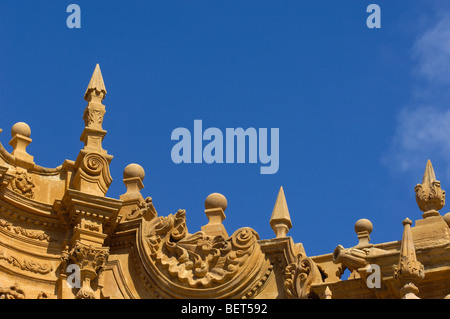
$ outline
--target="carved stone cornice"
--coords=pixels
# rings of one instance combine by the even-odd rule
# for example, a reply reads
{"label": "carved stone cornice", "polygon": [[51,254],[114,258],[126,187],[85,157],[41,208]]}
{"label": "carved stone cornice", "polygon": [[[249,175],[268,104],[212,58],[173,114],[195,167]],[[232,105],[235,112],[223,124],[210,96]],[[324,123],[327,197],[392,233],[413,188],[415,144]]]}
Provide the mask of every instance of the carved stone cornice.
{"label": "carved stone cornice", "polygon": [[41,203],[20,195],[9,189],[5,188],[0,194],[0,214],[3,216],[9,216],[8,219],[33,224],[34,227],[38,227],[62,230],[66,228],[65,226],[55,212],[54,207],[45,203]]}
{"label": "carved stone cornice", "polygon": [[[67,219],[70,225],[79,227],[82,231],[84,229],[93,231],[95,228],[97,233],[103,233],[110,229],[116,225],[118,212],[122,204],[120,200],[99,196],[84,193],[76,190],[68,189],[63,199],[59,208],[59,216]],[[83,219],[91,222],[84,223],[81,225]]]}

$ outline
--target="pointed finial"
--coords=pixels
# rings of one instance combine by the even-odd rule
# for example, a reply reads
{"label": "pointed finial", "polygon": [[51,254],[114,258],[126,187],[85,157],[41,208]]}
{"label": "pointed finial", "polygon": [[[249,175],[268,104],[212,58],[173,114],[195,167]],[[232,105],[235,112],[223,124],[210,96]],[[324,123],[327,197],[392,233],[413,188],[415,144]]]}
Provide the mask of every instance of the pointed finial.
{"label": "pointed finial", "polygon": [[96,96],[103,100],[107,92],[105,86],[100,68],[99,64],[96,64],[96,66],[88,86],[84,96],[84,99],[89,102],[92,98],[92,96]]}
{"label": "pointed finial", "polygon": [[416,198],[417,203],[419,207],[424,213],[421,215],[425,218],[432,216],[439,216],[438,210],[442,209],[445,204],[445,191],[441,189],[441,182],[436,180],[436,179],[434,170],[430,160],[428,160],[422,181],[422,184],[418,184],[415,186]]}
{"label": "pointed finial", "polygon": [[425,275],[424,267],[417,259],[411,229],[412,222],[408,217],[402,222],[404,229],[401,243],[399,263],[394,266],[394,278],[400,281],[403,287],[401,290],[402,299],[413,299],[418,298],[416,295],[419,291],[416,286],[417,282],[423,279]]}
{"label": "pointed finial", "polygon": [[[106,93],[105,87],[99,64],[97,64],[94,71],[85,94],[84,98],[88,103],[84,113],[83,118],[85,123],[85,127],[89,129],[90,133],[94,131],[103,135],[102,137],[96,136],[94,143],[89,144],[98,144],[99,146],[98,139],[101,141],[106,133],[103,129],[102,126],[104,115],[106,111],[105,107],[102,103]],[[87,135],[83,134],[81,140],[87,143]]]}
{"label": "pointed finial", "polygon": [[283,188],[281,185],[275,204],[270,221],[270,225],[275,233],[277,238],[281,237],[285,237],[292,226],[291,220],[286,200]]}
{"label": "pointed finial", "polygon": [[324,293],[325,299],[332,299],[332,293],[329,287],[327,286]]}
{"label": "pointed finial", "polygon": [[431,161],[428,159],[426,166],[426,167],[422,181],[422,185],[423,184],[431,185],[433,181],[437,180],[436,179],[435,174]]}

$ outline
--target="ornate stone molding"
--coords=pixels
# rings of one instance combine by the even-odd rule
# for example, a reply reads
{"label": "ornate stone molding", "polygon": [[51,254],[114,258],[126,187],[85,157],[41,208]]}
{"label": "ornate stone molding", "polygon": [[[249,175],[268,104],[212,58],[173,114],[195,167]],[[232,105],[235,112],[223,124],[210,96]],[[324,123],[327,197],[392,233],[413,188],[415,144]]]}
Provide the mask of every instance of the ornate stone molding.
{"label": "ornate stone molding", "polygon": [[25,271],[29,271],[38,274],[44,275],[48,274],[53,271],[53,267],[51,265],[45,264],[41,264],[33,260],[25,259],[20,259],[12,256],[8,256],[3,252],[4,253],[0,253],[0,260],[4,260],[13,266]]}
{"label": "ornate stone molding", "polygon": [[49,235],[44,232],[40,232],[28,230],[23,228],[19,226],[13,226],[13,224],[5,220],[1,219],[0,220],[0,227],[1,227],[7,230],[12,233],[26,237],[32,239],[36,239],[36,240],[49,242],[56,241],[49,236]]}

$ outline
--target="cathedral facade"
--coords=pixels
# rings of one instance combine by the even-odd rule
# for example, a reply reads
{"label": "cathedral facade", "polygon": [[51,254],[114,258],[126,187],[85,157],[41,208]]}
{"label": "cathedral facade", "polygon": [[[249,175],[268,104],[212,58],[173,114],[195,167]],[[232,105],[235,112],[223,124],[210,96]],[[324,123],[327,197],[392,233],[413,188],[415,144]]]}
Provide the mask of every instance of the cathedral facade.
{"label": "cathedral facade", "polygon": [[[338,245],[334,251],[321,256],[307,256],[302,244],[294,242],[287,234],[292,226],[284,191],[281,187],[269,222],[275,234],[272,239],[261,240],[255,230],[246,226],[229,235],[223,223],[228,201],[223,194],[213,193],[205,198],[205,213],[210,222],[191,235],[186,228],[186,213],[183,209],[166,216],[159,216],[151,197],[144,198],[141,193],[145,172],[139,164],[131,164],[124,168],[123,179],[127,191],[117,199],[105,197],[112,180],[109,169],[112,157],[101,145],[107,131],[102,128],[106,90],[100,69],[97,64],[84,97],[87,103],[83,116],[85,126],[80,138],[84,145],[75,160],[67,160],[55,169],[38,166],[25,148],[32,142],[30,126],[20,121],[12,126],[10,144],[14,151],[8,152],[0,143],[0,299],[186,299],[199,298],[230,299],[297,299],[316,298],[320,299],[431,298],[443,299],[450,295],[450,213],[443,216],[439,213],[445,203],[445,193],[436,177],[430,160],[426,165],[422,182],[415,187],[417,204],[423,213],[421,219],[413,221],[407,218],[403,222],[403,232],[397,241],[375,244],[370,241],[373,224],[367,219],[356,220],[355,229],[358,245],[348,248]],[[347,268],[351,273],[348,279],[342,277]]]}

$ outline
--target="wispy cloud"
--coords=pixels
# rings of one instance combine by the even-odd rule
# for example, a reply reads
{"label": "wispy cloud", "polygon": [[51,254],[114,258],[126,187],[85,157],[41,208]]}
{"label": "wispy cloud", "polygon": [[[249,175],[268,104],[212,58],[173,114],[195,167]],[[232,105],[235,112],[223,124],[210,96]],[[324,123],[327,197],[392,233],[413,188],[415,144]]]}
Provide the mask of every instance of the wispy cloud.
{"label": "wispy cloud", "polygon": [[426,161],[429,157],[433,161],[438,161],[441,167],[445,167],[446,172],[439,172],[445,179],[450,179],[450,76],[450,11],[439,15],[432,26],[418,36],[413,46],[412,58],[416,65],[412,73],[416,76],[417,83],[411,97],[411,101],[400,111],[397,117],[397,123],[391,147],[384,161],[404,172],[424,167]]}
{"label": "wispy cloud", "polygon": [[450,85],[450,13],[448,12],[440,15],[435,25],[423,33],[417,40],[413,48],[413,57],[418,61],[416,72],[430,82],[431,85],[436,85],[441,84]]}

